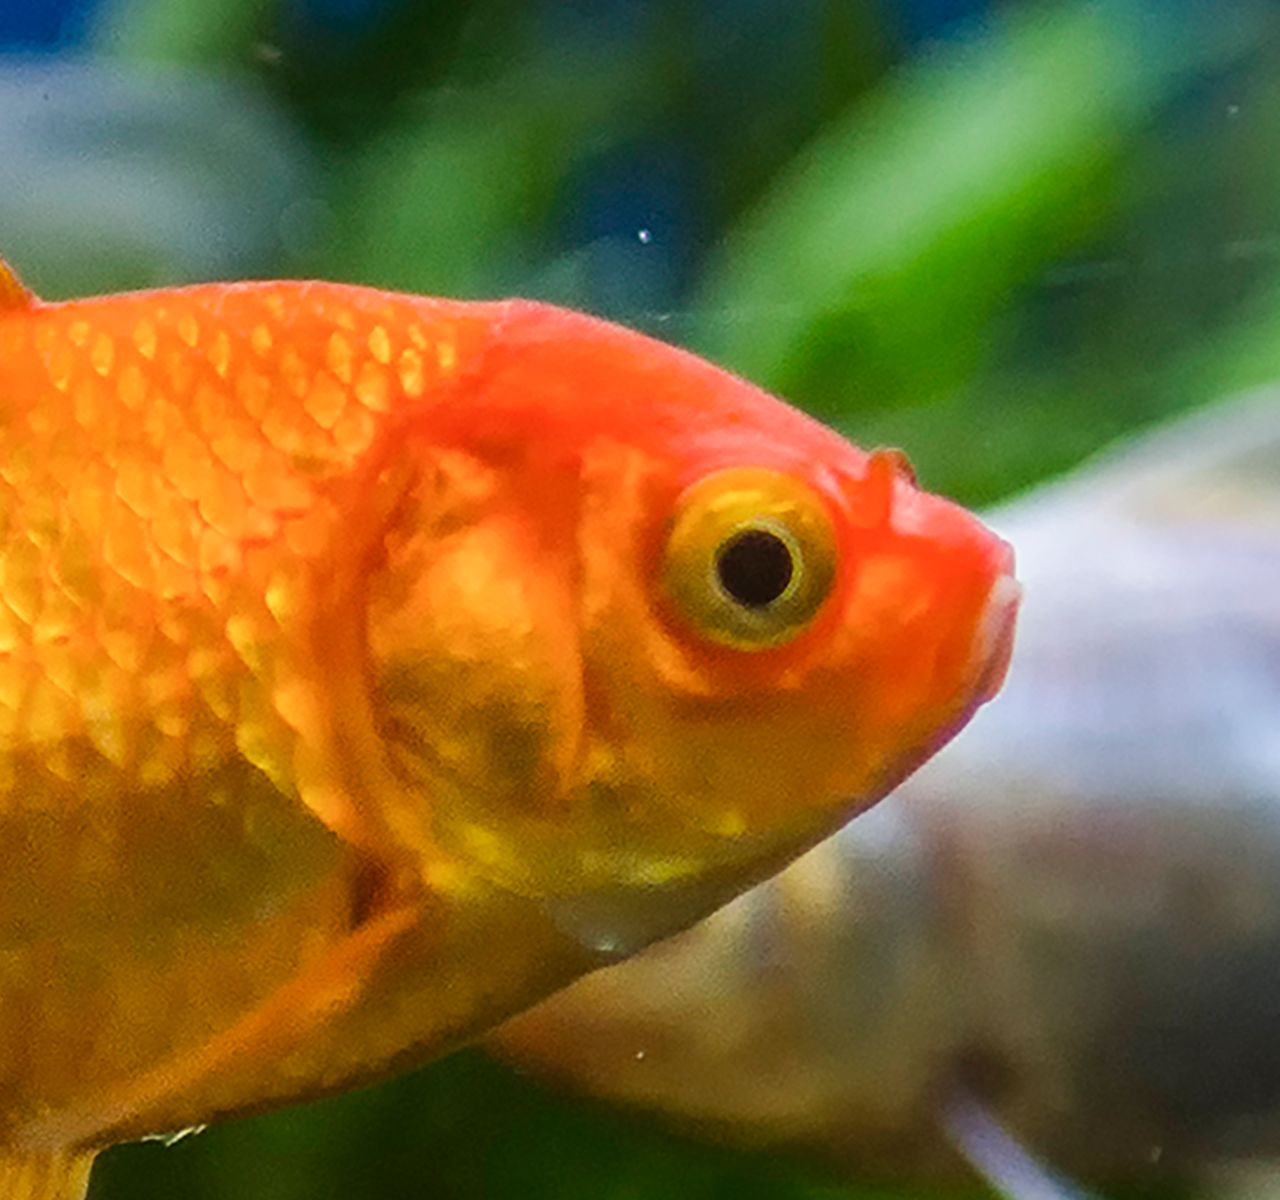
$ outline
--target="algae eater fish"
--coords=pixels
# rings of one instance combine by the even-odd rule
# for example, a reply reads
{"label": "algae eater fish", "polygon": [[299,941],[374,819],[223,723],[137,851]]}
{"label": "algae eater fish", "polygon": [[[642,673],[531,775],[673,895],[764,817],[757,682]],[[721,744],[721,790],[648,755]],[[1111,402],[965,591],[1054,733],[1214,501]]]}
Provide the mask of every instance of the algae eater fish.
{"label": "algae eater fish", "polygon": [[959,507],[919,491],[897,452],[863,452],[774,398],[688,354],[583,315],[529,302],[460,303],[323,283],[216,284],[59,303],[38,302],[7,269],[0,279],[0,1179],[6,1197],[79,1197],[95,1151],[114,1142],[352,1087],[449,1049],[588,970],[683,927],[774,870],[890,790],[995,693],[1007,662],[1017,595],[1009,548]]}

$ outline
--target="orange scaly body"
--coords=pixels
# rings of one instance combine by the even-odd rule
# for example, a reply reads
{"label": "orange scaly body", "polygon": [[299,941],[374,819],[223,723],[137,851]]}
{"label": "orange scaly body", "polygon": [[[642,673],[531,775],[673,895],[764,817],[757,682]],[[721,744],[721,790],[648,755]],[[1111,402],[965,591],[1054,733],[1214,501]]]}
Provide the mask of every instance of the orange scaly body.
{"label": "orange scaly body", "polygon": [[919,492],[892,455],[867,455],[772,398],[688,355],[581,315],[523,302],[466,305],[319,283],[222,284],[54,304],[37,303],[0,267],[0,1165],[10,1195],[77,1195],[87,1155],[109,1142],[350,1086],[449,1047],[601,962],[684,926],[783,863],[889,789],[963,722],[998,683],[1014,609],[1008,550],[962,510]]}

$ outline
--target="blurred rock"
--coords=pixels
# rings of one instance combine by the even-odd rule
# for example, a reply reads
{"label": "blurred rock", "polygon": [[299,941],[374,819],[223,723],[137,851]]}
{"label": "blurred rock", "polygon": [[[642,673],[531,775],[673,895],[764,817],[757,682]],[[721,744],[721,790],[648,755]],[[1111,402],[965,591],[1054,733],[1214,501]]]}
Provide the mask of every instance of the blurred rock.
{"label": "blurred rock", "polygon": [[0,252],[17,266],[33,288],[50,296],[186,281],[273,273],[300,236],[298,225],[314,220],[315,188],[313,165],[299,136],[251,77],[205,77],[177,70],[117,72],[103,62],[0,58],[0,162],[4,162],[4,186],[0,188]]}

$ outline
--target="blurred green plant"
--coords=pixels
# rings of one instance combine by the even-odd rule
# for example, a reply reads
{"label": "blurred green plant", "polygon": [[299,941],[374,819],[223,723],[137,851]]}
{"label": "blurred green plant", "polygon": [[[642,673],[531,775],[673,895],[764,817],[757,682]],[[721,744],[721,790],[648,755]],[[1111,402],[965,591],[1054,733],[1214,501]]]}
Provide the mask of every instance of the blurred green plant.
{"label": "blurred green plant", "polygon": [[551,71],[542,63],[483,89],[440,97],[422,97],[411,112],[354,159],[338,192],[338,238],[326,262],[335,276],[387,286],[473,298],[502,294],[512,278],[528,278],[546,265],[546,236],[564,178],[585,159],[639,132],[650,113],[643,87],[643,73],[623,63],[580,60]]}
{"label": "blurred green plant", "polygon": [[1196,76],[1219,68],[1248,45],[1249,25],[1159,33],[1139,7],[1085,2],[1015,8],[978,40],[941,50],[904,72],[834,124],[778,179],[765,202],[731,233],[701,292],[698,348],[754,379],[836,417],[935,402],[956,392],[993,358],[1018,317],[1022,290],[1069,250],[1084,245],[1138,197],[1143,185],[1124,165],[1160,107]]}
{"label": "blurred green plant", "polygon": [[[1150,336],[1158,327],[1151,293],[1163,284],[1154,271],[1132,284],[1141,262],[1101,264],[1101,284],[1117,271],[1131,279],[1125,290],[1084,287],[1097,316],[1076,347],[1083,357],[1064,363],[1050,337],[1027,333],[1049,306],[1037,294],[1049,269],[1071,252],[1116,258],[1115,230],[1186,186],[1187,136],[1162,147],[1156,115],[1206,74],[1218,73],[1250,50],[1260,34],[1260,13],[1245,4],[1225,21],[1160,29],[1140,4],[1069,3],[1015,7],[972,40],[940,48],[843,115],[778,178],[762,204],[733,229],[704,281],[695,310],[695,348],[842,424],[854,439],[906,445],[930,485],[979,505],[1066,468],[1132,425],[1214,395],[1175,385],[1175,370],[1159,375],[1129,337],[1120,354],[1105,352],[1136,318]],[[1203,338],[1192,295],[1166,320],[1175,343]],[[1155,168],[1162,150],[1180,163],[1179,179]],[[1159,348],[1180,360],[1177,344]]]}
{"label": "blurred green plant", "polygon": [[989,350],[989,326],[995,314],[1009,306],[1009,292],[1096,226],[1115,206],[1115,155],[1136,123],[1164,93],[1167,71],[1146,61],[1101,8],[1073,5],[1012,17],[1006,27],[957,52],[937,54],[896,78],[826,131],[777,182],[765,204],[732,234],[704,290],[702,348],[770,387],[804,396],[828,413],[855,407],[862,411],[926,399],[957,385]]}

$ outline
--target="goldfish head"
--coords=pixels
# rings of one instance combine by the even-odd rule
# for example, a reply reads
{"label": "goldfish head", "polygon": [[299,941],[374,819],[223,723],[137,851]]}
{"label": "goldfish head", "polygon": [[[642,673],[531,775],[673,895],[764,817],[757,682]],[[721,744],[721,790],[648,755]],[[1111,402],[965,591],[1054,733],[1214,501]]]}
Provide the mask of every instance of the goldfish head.
{"label": "goldfish head", "polygon": [[424,813],[432,854],[524,895],[561,900],[588,895],[698,895],[678,924],[777,867],[887,792],[952,735],[998,687],[1008,655],[1017,593],[1008,547],[958,506],[920,491],[897,452],[866,453],[788,406],[691,355],[595,320],[532,304],[483,305],[494,333],[449,397],[414,415],[394,439],[404,489],[382,531],[367,600],[367,650],[373,720],[402,801]]}

